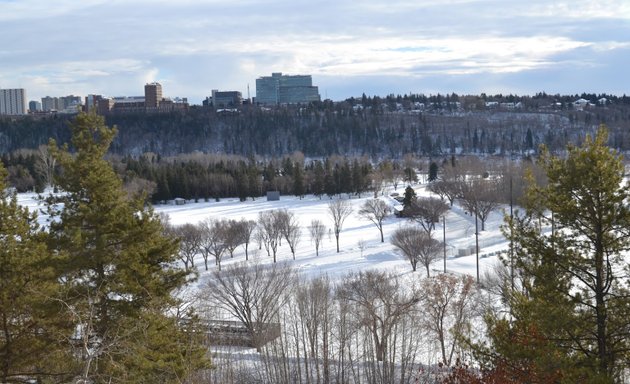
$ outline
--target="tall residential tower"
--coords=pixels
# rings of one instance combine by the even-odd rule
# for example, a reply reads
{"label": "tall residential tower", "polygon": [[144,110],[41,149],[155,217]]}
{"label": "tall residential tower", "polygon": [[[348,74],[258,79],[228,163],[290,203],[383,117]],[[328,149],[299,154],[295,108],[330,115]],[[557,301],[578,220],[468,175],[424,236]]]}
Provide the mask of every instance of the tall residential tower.
{"label": "tall residential tower", "polygon": [[25,115],[27,112],[27,108],[26,93],[24,89],[0,89],[0,115]]}
{"label": "tall residential tower", "polygon": [[145,92],[145,107],[148,109],[153,108],[157,108],[161,102],[163,98],[162,91],[162,87],[160,83],[155,82],[146,84],[144,88]]}

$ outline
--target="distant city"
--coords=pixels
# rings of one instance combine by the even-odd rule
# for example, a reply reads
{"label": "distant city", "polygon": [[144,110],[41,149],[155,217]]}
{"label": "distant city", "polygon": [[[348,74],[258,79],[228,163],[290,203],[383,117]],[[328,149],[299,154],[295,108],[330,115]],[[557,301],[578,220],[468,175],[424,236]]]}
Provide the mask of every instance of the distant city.
{"label": "distant city", "polygon": [[[189,106],[187,98],[168,98],[163,96],[163,89],[160,83],[154,82],[144,85],[144,96],[131,96],[109,97],[99,94],[90,94],[84,97],[72,95],[57,97],[46,96],[38,100],[27,101],[27,92],[24,88],[10,89],[0,89],[0,115],[18,116],[32,114],[72,114],[82,111],[95,111],[99,114],[105,115],[109,114],[142,112],[147,113],[159,113],[188,110]],[[245,104],[254,104],[266,106],[296,104],[305,104],[321,101],[317,85],[313,87],[311,75],[284,75],[280,72],[267,76],[263,76],[256,79],[256,96],[250,100],[249,93],[245,99],[240,91],[228,91],[212,90],[210,95],[202,102],[204,106],[220,109],[230,109],[237,108]]]}

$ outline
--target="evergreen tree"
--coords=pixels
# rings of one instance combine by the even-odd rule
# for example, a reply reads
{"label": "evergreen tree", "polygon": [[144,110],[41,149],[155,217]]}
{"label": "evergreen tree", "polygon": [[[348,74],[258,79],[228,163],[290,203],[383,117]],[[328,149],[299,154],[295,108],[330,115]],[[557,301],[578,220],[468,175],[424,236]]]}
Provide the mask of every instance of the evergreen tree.
{"label": "evergreen tree", "polygon": [[[519,356],[518,373],[534,370],[548,377],[559,373],[563,382],[620,382],[623,371],[627,365],[626,354],[629,347],[628,330],[630,326],[630,297],[626,272],[629,266],[622,255],[630,246],[630,193],[624,178],[624,167],[620,156],[606,147],[607,131],[602,126],[594,138],[587,137],[581,147],[568,147],[568,156],[561,158],[553,157],[543,148],[540,162],[548,177],[547,186],[532,185],[527,196],[527,214],[523,217],[517,217],[506,230],[514,246],[514,260],[506,261],[515,266],[521,277],[520,290],[514,292],[509,302],[513,320],[490,319],[490,329],[496,355],[505,360],[515,356]],[[552,229],[551,237],[541,232],[540,224],[549,224]],[[538,350],[533,349],[532,345],[540,345]]]}
{"label": "evergreen tree", "polygon": [[416,195],[415,191],[411,186],[407,186],[404,193],[403,198],[402,205],[403,203],[403,212],[405,209],[409,209],[416,199]]}
{"label": "evergreen tree", "polygon": [[[67,145],[60,149],[52,139],[51,149],[63,171],[57,182],[62,194],[48,199],[49,211],[53,219],[50,225],[50,244],[53,250],[67,258],[60,268],[60,279],[65,283],[66,295],[64,299],[69,311],[69,318],[74,321],[80,342],[81,369],[78,375],[82,380],[93,382],[146,382],[142,377],[160,376],[160,382],[178,382],[193,370],[205,364],[204,352],[194,341],[185,349],[187,334],[177,328],[177,323],[166,315],[180,303],[172,294],[186,283],[187,273],[176,266],[178,245],[176,240],[165,236],[163,226],[152,210],[144,206],[142,198],[128,198],[122,188],[121,181],[104,157],[116,133],[116,129],[107,127],[103,118],[94,114],[79,114],[71,124],[73,155]],[[148,351],[145,346],[156,346],[156,350]]]}
{"label": "evergreen tree", "polygon": [[438,166],[436,162],[431,162],[429,168],[428,181],[431,182],[437,180],[438,176]]}
{"label": "evergreen tree", "polygon": [[321,199],[321,197],[325,192],[325,172],[321,162],[317,160],[314,165],[313,174],[312,193]]}
{"label": "evergreen tree", "polygon": [[297,164],[293,170],[293,182],[294,195],[299,197],[300,199],[304,196],[305,192],[304,177],[304,173],[303,168],[301,164]]}
{"label": "evergreen tree", "polygon": [[63,373],[69,371],[70,366],[66,362],[58,342],[62,337],[68,337],[71,331],[70,326],[61,314],[63,307],[55,298],[60,294],[61,289],[52,266],[54,262],[60,262],[59,258],[48,252],[46,245],[46,233],[38,231],[36,217],[25,208],[18,205],[16,195],[6,191],[5,180],[8,174],[0,163],[0,256],[0,349],[0,383],[15,382],[54,376],[64,379]]}

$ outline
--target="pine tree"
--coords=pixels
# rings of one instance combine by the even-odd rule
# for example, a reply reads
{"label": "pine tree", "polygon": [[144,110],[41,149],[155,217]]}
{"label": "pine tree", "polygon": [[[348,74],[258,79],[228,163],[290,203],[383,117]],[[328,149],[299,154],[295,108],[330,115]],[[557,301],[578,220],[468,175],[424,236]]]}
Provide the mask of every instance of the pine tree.
{"label": "pine tree", "polygon": [[436,162],[431,162],[429,168],[428,181],[431,182],[437,180],[438,176],[438,166]]}
{"label": "pine tree", "polygon": [[402,200],[403,207],[403,211],[410,208],[413,203],[414,203],[416,199],[416,195],[415,191],[411,186],[407,186],[403,195],[403,202]]}
{"label": "pine tree", "polygon": [[[186,283],[187,273],[176,266],[178,243],[173,239],[165,236],[162,224],[152,210],[144,206],[142,198],[128,198],[122,188],[121,181],[104,157],[116,133],[116,129],[107,127],[103,118],[94,114],[79,114],[71,124],[73,154],[66,145],[61,149],[51,140],[52,151],[63,171],[56,183],[62,192],[59,196],[48,198],[49,210],[53,218],[50,225],[51,246],[53,250],[68,257],[60,271],[67,292],[64,301],[69,309],[69,316],[76,324],[83,351],[80,378],[94,382],[139,382],[143,379],[130,380],[138,366],[129,363],[129,353],[140,354],[134,357],[143,361],[142,372],[160,374],[160,382],[174,382],[190,373],[191,368],[205,365],[202,348],[182,348],[184,334],[177,331],[177,324],[166,315],[180,303],[172,294]],[[142,345],[160,345],[148,357]],[[56,210],[60,203],[64,205],[62,210]],[[160,328],[161,332],[151,332],[156,327]],[[179,358],[167,358],[175,354]]]}
{"label": "pine tree", "polygon": [[293,186],[294,191],[294,195],[302,199],[305,193],[304,174],[302,165],[297,163],[293,170],[293,179],[294,183]]}
{"label": "pine tree", "polygon": [[325,192],[325,172],[321,162],[317,160],[314,165],[313,174],[312,193],[321,199],[321,197]]}
{"label": "pine tree", "polygon": [[7,173],[0,162],[0,253],[0,350],[0,382],[10,382],[41,378],[52,375],[62,378],[69,369],[57,342],[70,334],[70,327],[61,315],[63,307],[55,299],[61,288],[52,267],[54,262],[59,262],[59,258],[52,255],[46,248],[46,233],[39,231],[35,215],[30,213],[27,209],[18,205],[16,195],[6,191],[5,181]]}
{"label": "pine tree", "polygon": [[[521,356],[521,366],[538,371],[547,376],[559,372],[566,382],[618,382],[627,362],[624,356],[630,347],[627,335],[630,328],[630,298],[625,271],[630,267],[622,255],[630,246],[630,192],[624,179],[624,167],[620,156],[606,146],[608,133],[602,126],[595,137],[587,137],[581,147],[569,147],[567,157],[553,157],[543,148],[540,162],[549,179],[546,186],[532,185],[527,194],[527,214],[514,220],[506,231],[514,245],[515,255],[513,264],[521,277],[520,289],[509,298],[513,320],[491,320],[491,333],[499,357]],[[542,234],[540,224],[549,224],[553,230],[551,236]],[[542,346],[538,351],[531,350],[534,344]]]}

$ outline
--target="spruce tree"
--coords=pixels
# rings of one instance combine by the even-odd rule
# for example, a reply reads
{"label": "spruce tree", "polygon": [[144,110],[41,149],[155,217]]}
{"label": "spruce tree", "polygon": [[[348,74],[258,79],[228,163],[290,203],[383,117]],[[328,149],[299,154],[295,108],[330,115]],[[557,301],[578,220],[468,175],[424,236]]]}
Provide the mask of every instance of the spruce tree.
{"label": "spruce tree", "polygon": [[18,205],[16,195],[6,190],[6,182],[7,172],[0,162],[0,325],[0,382],[5,383],[45,378],[53,375],[61,380],[65,377],[63,373],[71,369],[65,362],[58,341],[71,333],[70,326],[61,314],[63,307],[56,299],[61,289],[52,266],[59,258],[48,252],[46,245],[46,233],[39,231],[35,214],[31,214],[27,209]]}
{"label": "spruce tree", "polygon": [[[176,382],[205,363],[202,348],[184,348],[186,335],[169,316],[180,302],[174,296],[174,291],[186,283],[187,273],[177,265],[178,244],[176,240],[165,236],[162,224],[151,208],[145,206],[143,197],[129,198],[123,190],[121,181],[104,158],[117,130],[105,126],[103,118],[94,114],[79,114],[71,124],[72,136],[72,153],[67,145],[60,148],[51,140],[51,150],[63,171],[57,181],[61,194],[47,200],[52,219],[50,226],[50,245],[54,251],[65,256],[66,260],[59,271],[66,290],[65,302],[69,310],[69,316],[75,323],[82,355],[80,378],[92,382],[142,382],[141,376],[151,377],[150,371],[160,376],[160,382]],[[130,353],[143,364],[130,363]],[[156,349],[149,353],[143,346],[155,345]]]}
{"label": "spruce tree", "polygon": [[293,170],[293,178],[294,184],[293,182],[294,195],[299,197],[301,199],[303,198],[306,191],[304,181],[304,175],[303,166],[299,163],[297,163]]}

